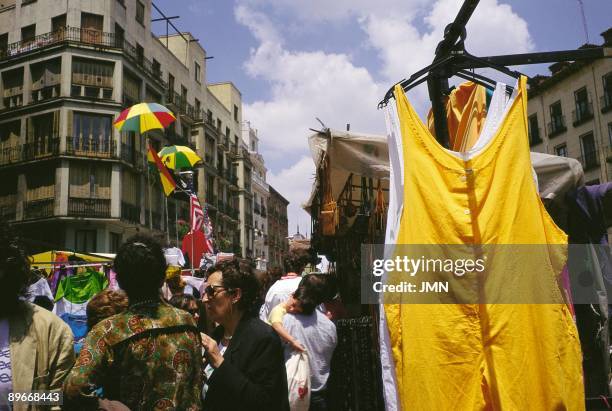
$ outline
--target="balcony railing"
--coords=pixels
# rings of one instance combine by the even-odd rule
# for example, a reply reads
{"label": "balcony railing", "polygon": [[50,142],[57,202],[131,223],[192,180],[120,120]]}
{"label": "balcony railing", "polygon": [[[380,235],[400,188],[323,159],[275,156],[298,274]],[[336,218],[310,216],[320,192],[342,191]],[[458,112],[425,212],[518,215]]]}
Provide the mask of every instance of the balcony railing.
{"label": "balcony railing", "polygon": [[52,198],[47,198],[29,201],[26,201],[24,205],[24,219],[32,219],[50,217],[54,215],[54,209],[55,197],[50,197]]}
{"label": "balcony railing", "polygon": [[55,156],[59,154],[59,138],[45,138],[43,139],[38,139],[33,142],[7,147],[0,149],[0,166],[1,166],[50,157]]}
{"label": "balcony railing", "polygon": [[144,169],[144,161],[143,153],[136,151],[133,146],[125,144],[126,143],[121,143],[121,153],[120,158],[124,161],[141,170]]}
{"label": "balcony railing", "polygon": [[103,158],[116,158],[116,144],[114,140],[97,138],[66,137],[66,154],[82,157]]}
{"label": "balcony railing", "polygon": [[603,95],[600,97],[601,103],[601,113],[605,113],[611,110],[612,110],[612,90],[605,90]]}
{"label": "balcony railing", "polygon": [[593,118],[593,107],[591,102],[582,102],[576,106],[577,109],[572,112],[573,126],[575,127]]}
{"label": "balcony railing", "polygon": [[78,217],[105,218],[110,218],[111,215],[110,210],[110,199],[86,198],[69,197],[68,202],[68,215]]}
{"label": "balcony railing", "polygon": [[548,123],[548,134],[550,138],[554,137],[566,131],[567,129],[565,123],[565,116],[561,115],[561,116],[552,117],[551,122]]}
{"label": "balcony railing", "polygon": [[139,224],[140,222],[140,207],[126,202],[121,202],[121,219],[129,222]]}
{"label": "balcony railing", "polygon": [[580,156],[579,159],[585,171],[588,170],[598,167],[599,165],[598,150],[593,150],[595,151],[589,151]]}
{"label": "balcony railing", "polygon": [[11,58],[51,46],[63,43],[77,44],[91,46],[98,48],[119,49],[123,51],[126,56],[132,60],[154,79],[158,82],[165,88],[166,84],[164,80],[162,71],[148,59],[138,52],[137,48],[125,40],[122,36],[118,36],[114,33],[110,33],[97,30],[66,26],[54,31],[39,35],[27,40],[23,40],[9,44],[4,48],[0,48],[0,60]]}

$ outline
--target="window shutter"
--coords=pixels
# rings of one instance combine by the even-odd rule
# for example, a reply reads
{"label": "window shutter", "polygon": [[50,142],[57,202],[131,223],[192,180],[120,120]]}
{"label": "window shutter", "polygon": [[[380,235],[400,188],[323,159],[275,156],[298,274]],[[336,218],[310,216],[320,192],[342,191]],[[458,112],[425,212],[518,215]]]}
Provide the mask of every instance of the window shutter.
{"label": "window shutter", "polygon": [[67,135],[69,138],[73,138],[73,111],[71,110],[67,110]]}

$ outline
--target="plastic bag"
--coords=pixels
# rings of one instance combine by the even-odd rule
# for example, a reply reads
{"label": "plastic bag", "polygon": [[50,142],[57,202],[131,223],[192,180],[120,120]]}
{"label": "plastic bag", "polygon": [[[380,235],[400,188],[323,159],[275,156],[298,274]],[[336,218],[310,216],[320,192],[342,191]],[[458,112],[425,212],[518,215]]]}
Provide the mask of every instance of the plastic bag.
{"label": "plastic bag", "polygon": [[291,411],[308,411],[310,403],[310,396],[311,392],[310,381],[310,368],[307,353],[295,351],[286,362],[286,366],[289,398],[289,403]]}

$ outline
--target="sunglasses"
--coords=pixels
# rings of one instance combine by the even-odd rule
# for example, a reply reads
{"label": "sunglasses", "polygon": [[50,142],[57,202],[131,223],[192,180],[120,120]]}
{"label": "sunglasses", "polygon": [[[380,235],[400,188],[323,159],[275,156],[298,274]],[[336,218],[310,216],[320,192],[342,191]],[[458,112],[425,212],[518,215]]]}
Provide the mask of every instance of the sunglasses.
{"label": "sunglasses", "polygon": [[204,293],[210,298],[214,298],[218,293],[217,290],[218,290],[222,291],[227,289],[226,288],[222,286],[218,285],[209,285],[204,289]]}

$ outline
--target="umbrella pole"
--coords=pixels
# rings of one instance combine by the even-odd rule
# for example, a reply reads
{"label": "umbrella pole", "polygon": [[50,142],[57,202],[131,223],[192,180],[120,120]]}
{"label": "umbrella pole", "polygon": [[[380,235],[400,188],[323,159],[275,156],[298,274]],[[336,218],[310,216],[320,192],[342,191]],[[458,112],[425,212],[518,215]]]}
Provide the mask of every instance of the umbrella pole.
{"label": "umbrella pole", "polygon": [[192,262],[191,267],[191,275],[194,276],[194,266],[196,261],[194,253],[194,238],[195,232],[192,232],[191,241],[191,258]]}
{"label": "umbrella pole", "polygon": [[[147,172],[147,176],[148,196],[149,220],[149,229],[152,230],[152,219],[151,194],[150,173],[148,161],[145,160],[145,164]],[[146,133],[145,131],[144,136],[145,136],[144,140],[146,145],[147,151],[149,148],[149,144],[147,140]]]}
{"label": "umbrella pole", "polygon": [[169,233],[169,226],[168,207],[168,199],[165,195],[164,197],[165,213],[165,227],[167,240],[167,244],[168,248],[170,246]]}
{"label": "umbrella pole", "polygon": [[177,203],[176,198],[174,202],[175,216],[175,232],[177,248],[179,243],[178,240],[179,236],[178,235],[178,218]]}

